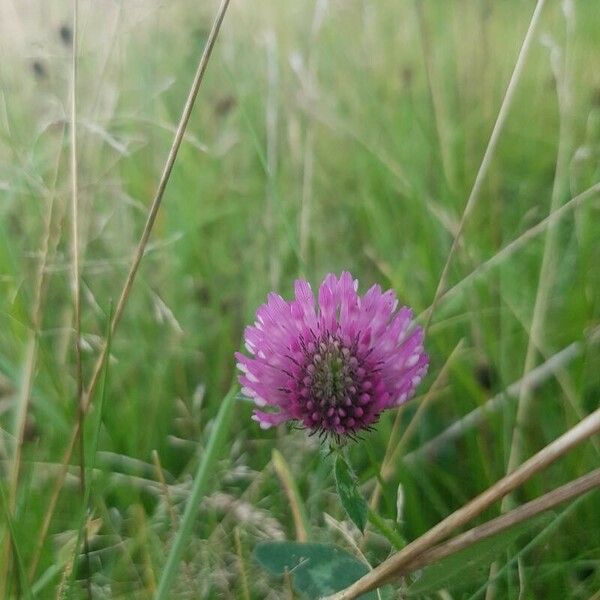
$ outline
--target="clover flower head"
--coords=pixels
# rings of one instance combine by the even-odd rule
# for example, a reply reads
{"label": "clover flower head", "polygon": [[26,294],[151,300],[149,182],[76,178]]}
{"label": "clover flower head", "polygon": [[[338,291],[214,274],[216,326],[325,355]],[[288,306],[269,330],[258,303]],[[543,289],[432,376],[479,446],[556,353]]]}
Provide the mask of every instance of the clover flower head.
{"label": "clover flower head", "polygon": [[409,399],[427,371],[428,357],[423,348],[423,329],[413,324],[411,310],[405,306],[397,310],[398,302],[393,291],[382,292],[379,285],[372,286],[362,297],[357,293],[358,283],[347,271],[338,278],[333,274],[327,275],[319,288],[317,306],[310,285],[304,279],[295,282],[295,299],[287,301],[275,293],[268,294],[268,301],[257,310],[255,324],[245,329],[245,346],[251,356],[236,353],[243,394],[254,401],[256,407],[253,418],[265,429],[287,421],[297,421],[313,432],[340,439],[355,436],[373,425],[384,410],[403,404]]}

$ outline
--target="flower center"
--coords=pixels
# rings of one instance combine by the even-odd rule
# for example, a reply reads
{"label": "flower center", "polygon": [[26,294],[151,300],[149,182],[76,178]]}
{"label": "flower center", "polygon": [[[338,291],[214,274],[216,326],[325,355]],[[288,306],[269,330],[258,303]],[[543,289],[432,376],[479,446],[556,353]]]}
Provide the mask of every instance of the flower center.
{"label": "flower center", "polygon": [[334,434],[346,433],[365,428],[375,420],[371,408],[374,383],[372,369],[357,354],[356,344],[349,346],[336,336],[327,333],[319,339],[304,345],[305,361],[300,375],[297,379],[297,390],[303,423],[311,429]]}
{"label": "flower center", "polygon": [[353,382],[350,366],[347,359],[350,354],[348,348],[343,348],[338,340],[334,340],[327,343],[321,342],[311,364],[307,367],[307,371],[312,374],[311,391],[314,397],[331,405],[343,405],[344,398],[347,394],[347,389]]}

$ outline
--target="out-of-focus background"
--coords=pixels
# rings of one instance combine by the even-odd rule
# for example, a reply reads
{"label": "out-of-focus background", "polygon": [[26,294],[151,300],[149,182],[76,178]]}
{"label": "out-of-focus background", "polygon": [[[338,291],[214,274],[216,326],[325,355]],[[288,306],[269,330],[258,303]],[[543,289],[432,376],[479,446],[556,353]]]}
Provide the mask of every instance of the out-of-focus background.
{"label": "out-of-focus background", "polygon": [[[5,498],[0,530],[3,553],[10,535],[38,598],[84,594],[68,580],[89,581],[94,598],[151,598],[217,410],[232,381],[243,329],[271,289],[289,298],[293,280],[302,274],[316,287],[326,272],[352,271],[363,291],[375,282],[394,290],[424,323],[535,8],[535,1],[273,0],[231,3],[178,157],[138,277],[110,349],[110,370],[99,417],[97,393],[89,420],[99,426],[90,501],[89,564],[72,561],[81,505],[77,451],[54,509],[53,491],[77,414],[71,239],[70,145],[73,13],[68,1],[0,0],[0,470]],[[375,493],[381,513],[408,539],[414,538],[507,472],[518,400],[529,406],[523,426],[522,459],[532,454],[598,406],[600,390],[600,206],[597,185],[600,178],[600,5],[595,1],[546,1],[493,156],[449,269],[446,289],[433,313],[426,343],[432,366],[416,400],[399,414],[391,412],[349,452],[367,497]],[[80,0],[77,28],[77,161],[81,270],[83,377],[87,383],[106,334],[111,301],[118,297],[216,9],[215,1]],[[319,454],[318,441],[297,430],[262,431],[250,420],[251,406],[242,400],[183,561],[173,598],[282,598],[287,587],[262,572],[251,556],[258,540],[296,539],[287,468],[310,522],[309,540],[334,542],[351,551],[354,539],[374,565],[391,551],[386,541],[372,531],[364,541],[347,522],[334,495],[330,464]],[[596,598],[600,584],[600,512],[597,495],[557,510],[555,521],[512,548],[498,557],[497,598]],[[528,500],[599,465],[598,438],[581,446],[519,491],[517,501]],[[471,598],[488,578],[487,570],[445,584],[445,598]],[[23,575],[15,561],[0,576],[7,597],[18,597]],[[425,453],[423,444],[453,425],[458,432]],[[433,391],[406,438],[407,427],[434,381]],[[494,411],[479,411],[477,423],[463,418],[492,400]],[[20,465],[17,486],[10,475],[17,451]],[[397,515],[398,484],[403,494],[402,514]],[[496,505],[484,517],[500,514]]]}

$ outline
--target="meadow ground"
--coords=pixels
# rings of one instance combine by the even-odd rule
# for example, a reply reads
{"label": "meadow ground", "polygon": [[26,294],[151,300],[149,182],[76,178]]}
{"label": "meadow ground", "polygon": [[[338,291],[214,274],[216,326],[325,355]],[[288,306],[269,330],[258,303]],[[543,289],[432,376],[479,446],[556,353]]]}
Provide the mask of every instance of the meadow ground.
{"label": "meadow ground", "polygon": [[[3,503],[0,522],[0,591],[8,598],[34,593],[36,597],[150,598],[155,591],[218,412],[232,382],[244,328],[271,289],[289,298],[300,274],[316,287],[327,272],[351,271],[364,291],[374,283],[393,289],[427,327],[430,371],[410,405],[383,415],[375,430],[348,450],[364,494],[377,503],[382,520],[404,540],[416,538],[527,458],[598,408],[600,392],[600,5],[582,0],[544,2],[539,22],[530,27],[535,1],[268,0],[258,3],[231,1],[124,314],[110,341],[109,371],[103,371],[84,424],[88,483],[82,500],[78,443],[58,495],[64,454],[78,419],[78,388],[87,386],[106,338],[112,302],[118,299],[218,3],[79,1],[76,67],[77,251],[80,269],[80,326],[74,309],[72,187],[72,3],[0,0],[0,467]],[[335,494],[331,463],[304,430],[262,430],[251,420],[252,404],[236,399],[229,428],[220,442],[171,596],[175,598],[291,598],[289,585],[263,571],[251,554],[259,541],[293,539],[335,543],[377,565],[394,549],[371,524],[364,538],[347,520]],[[454,564],[455,577],[423,592],[406,580],[403,593],[415,597],[472,598],[485,596],[490,562],[496,559],[495,598],[600,598],[600,506],[597,491],[565,506],[475,568]],[[596,435],[518,489],[512,503],[527,501],[599,466],[600,441]],[[532,37],[477,189],[471,192],[528,29]],[[438,303],[430,310],[454,238],[460,232]],[[87,559],[82,559],[82,502],[88,503]],[[478,413],[477,423],[463,418],[492,399],[496,410]],[[474,521],[478,524],[501,513],[497,502]],[[81,378],[74,347],[81,331]],[[454,425],[434,448],[423,445]],[[461,219],[469,196],[474,200],[462,228]],[[399,484],[402,491],[401,515],[396,515]]]}

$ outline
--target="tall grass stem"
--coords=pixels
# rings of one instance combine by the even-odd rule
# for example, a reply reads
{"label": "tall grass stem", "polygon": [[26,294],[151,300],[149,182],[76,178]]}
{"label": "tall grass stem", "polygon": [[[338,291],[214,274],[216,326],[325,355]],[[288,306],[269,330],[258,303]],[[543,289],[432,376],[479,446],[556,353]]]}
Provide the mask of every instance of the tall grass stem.
{"label": "tall grass stem", "polygon": [[483,181],[488,171],[513,100],[518,83],[521,77],[529,50],[540,19],[545,0],[538,0],[527,31],[497,117],[481,163],[472,188],[459,223],[457,232],[453,239],[452,244],[441,273],[431,306],[428,313],[426,323],[427,330],[438,301],[445,288],[450,265],[458,247],[466,223],[479,199]]}
{"label": "tall grass stem", "polygon": [[[222,0],[217,14],[199,62],[194,79],[189,92],[155,195],[151,204],[144,230],[136,248],[130,269],[119,298],[111,324],[111,335],[114,335],[130,294],[163,198],[179,148],[183,139],[188,122],[213,49],[230,0]],[[55,483],[41,529],[40,538],[42,547],[60,494],[79,433],[80,427],[78,422],[74,427],[62,460],[62,468]],[[93,369],[92,376],[82,399],[84,412],[88,411],[106,359],[108,355],[108,347],[105,341]],[[32,561],[30,568],[31,576],[35,575],[39,554]]]}

